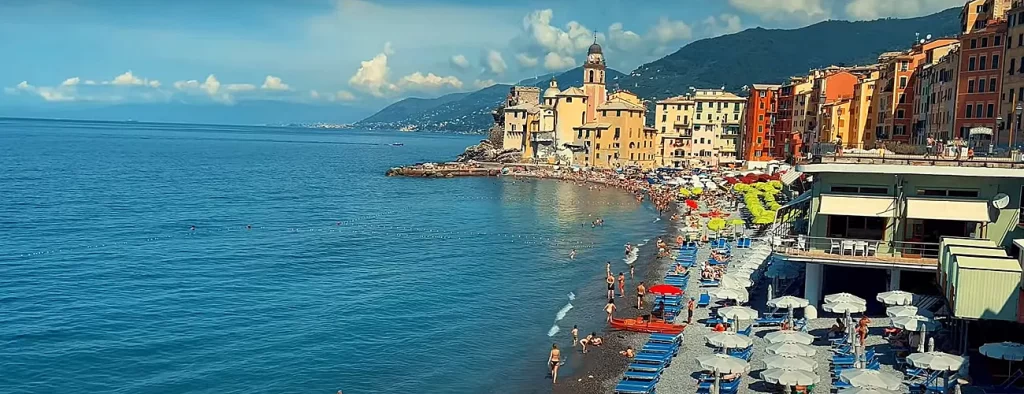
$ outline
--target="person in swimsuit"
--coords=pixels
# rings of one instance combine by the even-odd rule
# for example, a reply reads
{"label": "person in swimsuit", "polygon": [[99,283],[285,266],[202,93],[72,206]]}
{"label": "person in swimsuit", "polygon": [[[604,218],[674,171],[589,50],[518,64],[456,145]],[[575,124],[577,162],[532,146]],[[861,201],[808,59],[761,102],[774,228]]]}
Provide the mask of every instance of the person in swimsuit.
{"label": "person in swimsuit", "polygon": [[634,279],[634,271],[635,267],[634,265],[630,265],[630,279]]}
{"label": "person in swimsuit", "polygon": [[571,259],[575,259],[576,255],[576,249],[572,249],[569,255],[570,260]]}
{"label": "person in swimsuit", "polygon": [[642,280],[637,287],[636,291],[637,293],[637,309],[642,309],[643,305],[643,297],[644,297],[646,293],[646,289]]}
{"label": "person in swimsuit", "polygon": [[609,260],[607,263],[606,261],[606,275],[611,275],[611,270],[610,266],[611,264]]}
{"label": "person in swimsuit", "polygon": [[552,376],[552,383],[556,383],[557,379],[557,374],[560,362],[560,351],[557,346],[557,344],[553,344],[551,350],[549,354],[549,368],[551,372]]}
{"label": "person in swimsuit", "polygon": [[578,334],[578,329],[577,325],[574,325],[572,331],[571,329],[571,333],[573,341],[573,347],[574,347],[579,343]]}
{"label": "person in swimsuit", "polygon": [[615,304],[614,303],[614,298],[609,298],[608,302],[604,308],[607,314],[607,319],[605,320],[609,323],[611,323],[613,318],[613,314],[616,308]]}
{"label": "person in swimsuit", "polygon": [[615,279],[610,272],[609,272],[606,278],[608,297],[610,299],[614,298],[614,293]]}
{"label": "person in swimsuit", "polygon": [[632,358],[635,357],[635,353],[633,348],[631,346],[626,348],[626,350],[618,352],[622,355],[628,358]]}
{"label": "person in swimsuit", "polygon": [[618,279],[619,287],[619,298],[624,297],[625,279],[624,273],[620,272],[619,275]]}
{"label": "person in swimsuit", "polygon": [[590,344],[594,337],[594,333],[588,335],[579,342],[582,347],[582,353],[586,354],[587,352],[587,345]]}

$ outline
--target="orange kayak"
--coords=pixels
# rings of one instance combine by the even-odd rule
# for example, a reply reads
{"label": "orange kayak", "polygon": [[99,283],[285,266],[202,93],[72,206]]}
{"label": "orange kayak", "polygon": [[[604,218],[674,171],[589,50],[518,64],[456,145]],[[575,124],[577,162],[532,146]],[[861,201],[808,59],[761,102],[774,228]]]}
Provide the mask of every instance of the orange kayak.
{"label": "orange kayak", "polygon": [[686,325],[677,325],[660,321],[653,321],[639,320],[632,318],[625,319],[612,319],[610,324],[612,328],[620,330],[639,332],[650,333],[677,334],[681,333]]}

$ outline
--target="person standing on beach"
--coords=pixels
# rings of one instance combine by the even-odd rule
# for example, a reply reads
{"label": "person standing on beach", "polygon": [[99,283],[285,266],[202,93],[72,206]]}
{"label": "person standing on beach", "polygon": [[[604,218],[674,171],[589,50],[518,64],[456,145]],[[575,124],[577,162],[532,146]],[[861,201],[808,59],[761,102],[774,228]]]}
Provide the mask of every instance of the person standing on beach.
{"label": "person standing on beach", "polygon": [[634,271],[635,265],[630,264],[630,278],[631,280],[634,279]]}
{"label": "person standing on beach", "polygon": [[614,277],[609,271],[608,274],[606,278],[608,298],[613,300],[614,296],[615,279]]}
{"label": "person standing on beach", "polygon": [[609,298],[608,302],[606,305],[605,310],[607,314],[607,319],[605,320],[609,323],[611,323],[613,318],[613,314],[616,309],[616,307],[614,303],[614,298]]}
{"label": "person standing on beach", "polygon": [[637,293],[637,309],[642,309],[643,307],[643,298],[646,294],[646,289],[642,280],[637,287],[636,291]]}
{"label": "person standing on beach", "polygon": [[625,279],[624,273],[620,271],[618,279],[619,287],[619,298],[624,297]]}
{"label": "person standing on beach", "polygon": [[693,315],[696,307],[696,303],[695,298],[691,297],[688,302],[687,305],[687,323],[690,324],[692,323]]}
{"label": "person standing on beach", "polygon": [[575,347],[578,343],[579,342],[578,337],[578,326],[574,325],[572,331],[571,329],[571,333],[573,341],[573,347]]}
{"label": "person standing on beach", "polygon": [[557,346],[557,344],[553,344],[551,350],[549,354],[549,366],[552,376],[552,384],[556,383],[557,379],[557,374],[560,362],[560,351]]}

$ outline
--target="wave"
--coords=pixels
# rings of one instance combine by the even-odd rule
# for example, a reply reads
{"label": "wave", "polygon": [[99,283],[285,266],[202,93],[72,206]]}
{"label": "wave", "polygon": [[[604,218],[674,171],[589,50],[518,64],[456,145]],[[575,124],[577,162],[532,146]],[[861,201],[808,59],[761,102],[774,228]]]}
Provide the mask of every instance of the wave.
{"label": "wave", "polygon": [[569,302],[570,301],[572,301],[576,299],[576,295],[572,292],[571,291],[568,295]]}
{"label": "wave", "polygon": [[655,218],[653,222],[655,223],[661,220],[661,219],[662,218],[658,217],[656,218]]}
{"label": "wave", "polygon": [[573,307],[572,303],[568,303],[560,309],[556,314],[555,322],[562,320],[565,316]]}
{"label": "wave", "polygon": [[548,333],[548,337],[552,337],[557,334],[560,330],[559,326],[556,324],[555,324],[549,329]]}
{"label": "wave", "polygon": [[631,251],[623,260],[627,265],[631,265],[637,261],[638,257],[639,245],[636,246],[638,247],[634,247]]}

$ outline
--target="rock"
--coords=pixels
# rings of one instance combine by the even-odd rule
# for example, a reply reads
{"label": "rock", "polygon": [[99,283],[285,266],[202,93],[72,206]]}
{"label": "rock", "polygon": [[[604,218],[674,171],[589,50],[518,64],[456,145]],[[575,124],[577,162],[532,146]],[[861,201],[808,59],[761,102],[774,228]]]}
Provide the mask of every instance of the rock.
{"label": "rock", "polygon": [[479,144],[473,145],[466,148],[464,152],[457,157],[456,162],[468,162],[472,161],[485,162],[512,163],[521,161],[522,155],[518,150],[512,149],[503,151],[495,147],[490,140],[482,140]]}

